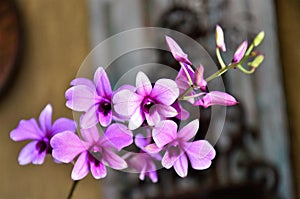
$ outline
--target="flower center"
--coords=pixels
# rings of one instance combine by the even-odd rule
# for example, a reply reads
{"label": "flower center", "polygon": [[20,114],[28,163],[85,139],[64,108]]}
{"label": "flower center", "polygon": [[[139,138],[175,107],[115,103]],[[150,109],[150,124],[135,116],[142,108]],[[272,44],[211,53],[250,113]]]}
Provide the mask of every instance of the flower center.
{"label": "flower center", "polygon": [[142,104],[142,108],[144,112],[149,113],[150,108],[155,104],[155,101],[149,98],[145,98]]}
{"label": "flower center", "polygon": [[39,154],[44,153],[42,152],[46,151],[46,153],[51,153],[51,148],[48,142],[49,141],[41,140],[36,144],[36,149],[38,150]]}
{"label": "flower center", "polygon": [[104,101],[100,102],[100,103],[98,107],[99,112],[103,112],[105,116],[106,115],[111,111],[111,103],[108,101]]}
{"label": "flower center", "polygon": [[93,163],[97,166],[99,166],[100,162],[102,158],[102,153],[97,151],[91,151],[92,152],[89,152],[88,156],[88,160],[91,162],[95,162]]}

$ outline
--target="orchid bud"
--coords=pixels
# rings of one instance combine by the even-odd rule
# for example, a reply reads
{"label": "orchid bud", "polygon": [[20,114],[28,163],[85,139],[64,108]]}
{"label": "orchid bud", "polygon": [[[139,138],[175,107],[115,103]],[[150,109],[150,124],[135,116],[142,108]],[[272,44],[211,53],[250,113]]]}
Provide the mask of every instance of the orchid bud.
{"label": "orchid bud", "polygon": [[258,34],[257,35],[254,39],[253,43],[254,47],[256,47],[261,44],[261,43],[263,40],[265,35],[264,31],[262,31]]}
{"label": "orchid bud", "polygon": [[244,56],[248,46],[248,42],[246,40],[244,41],[243,41],[237,49],[235,53],[234,54],[233,61],[231,62],[235,63],[239,63],[242,59]]}
{"label": "orchid bud", "polygon": [[200,99],[194,103],[194,106],[201,106],[205,108],[207,108],[214,105],[231,106],[238,104],[237,100],[232,96],[224,92],[217,91],[213,91],[208,93],[201,99]]}
{"label": "orchid bud", "polygon": [[188,59],[188,55],[185,53],[183,51],[179,45],[178,45],[174,39],[168,36],[165,36],[168,47],[171,52],[173,56],[177,61],[185,63],[189,65],[192,65],[191,61]]}
{"label": "orchid bud", "polygon": [[201,65],[196,69],[195,74],[195,85],[200,87],[201,90],[206,90],[207,83],[204,79],[203,74],[204,76],[204,67]]}
{"label": "orchid bud", "polygon": [[264,55],[258,55],[253,61],[248,63],[249,66],[256,68],[262,63],[264,59]]}
{"label": "orchid bud", "polygon": [[224,34],[222,29],[218,24],[216,27],[216,44],[218,48],[219,48],[224,52],[226,52],[226,48],[224,40]]}

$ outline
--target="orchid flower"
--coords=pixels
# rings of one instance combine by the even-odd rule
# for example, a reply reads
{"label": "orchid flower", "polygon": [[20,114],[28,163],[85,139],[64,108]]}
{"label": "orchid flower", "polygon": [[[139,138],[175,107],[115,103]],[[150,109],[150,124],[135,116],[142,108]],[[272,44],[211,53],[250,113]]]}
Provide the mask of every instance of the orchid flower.
{"label": "orchid flower", "polygon": [[129,169],[132,169],[140,173],[139,177],[140,181],[145,179],[145,177],[149,177],[154,184],[158,181],[157,170],[155,163],[155,161],[161,161],[162,158],[160,154],[148,154],[144,147],[150,144],[151,139],[146,138],[142,135],[141,134],[137,134],[135,138],[135,142],[136,146],[140,148],[142,150],[138,153],[129,153],[126,158],[126,160]]}
{"label": "orchid flower", "polygon": [[127,163],[121,157],[114,153],[114,149],[119,151],[123,148],[129,145],[133,142],[132,136],[132,132],[127,129],[127,127],[121,124],[114,123],[108,127],[102,137],[99,134],[98,130],[96,126],[88,129],[81,129],[83,140],[82,140],[75,134],[69,131],[66,131],[53,137],[50,143],[53,148],[52,156],[58,160],[64,163],[69,163],[73,161],[75,157],[79,155],[72,171],[71,178],[74,180],[79,180],[83,178],[90,172],[91,172],[94,178],[97,179],[103,178],[107,175],[106,166],[107,165],[114,169],[120,170],[127,168]]}
{"label": "orchid flower", "polygon": [[136,79],[136,92],[128,89],[121,89],[120,91],[116,92],[112,100],[114,105],[114,109],[118,114],[130,117],[129,122],[129,129],[132,130],[136,129],[142,125],[145,119],[148,125],[153,126],[161,120],[165,118],[175,117],[178,113],[175,108],[171,106],[179,96],[179,89],[174,81],[169,79],[160,79],[155,83],[153,87],[149,79],[143,72],[138,72]]}
{"label": "orchid flower", "polygon": [[31,140],[21,151],[19,155],[18,160],[20,165],[25,165],[30,163],[35,164],[43,164],[46,154],[51,154],[52,148],[50,145],[50,141],[53,136],[60,133],[64,131],[68,131],[73,135],[76,129],[76,125],[74,121],[66,118],[58,118],[52,125],[52,107],[49,103],[42,111],[39,117],[39,125],[34,118],[27,120],[21,120],[17,128],[11,131],[10,138],[14,141],[18,141]]}
{"label": "orchid flower", "polygon": [[105,71],[101,66],[96,71],[94,77],[94,82],[88,79],[84,78],[80,78],[74,79],[71,83],[72,87],[67,90],[65,94],[67,101],[66,106],[73,110],[85,112],[82,117],[81,128],[89,128],[95,125],[99,122],[102,126],[106,127],[112,122],[113,114],[112,106],[111,101],[113,94],[109,80],[107,75]]}
{"label": "orchid flower", "polygon": [[213,147],[207,141],[203,140],[199,140],[191,142],[192,138],[196,135],[199,127],[199,120],[197,119],[189,123],[177,132],[177,124],[170,120],[166,120],[162,121],[157,125],[154,128],[152,132],[155,143],[147,145],[145,148],[149,153],[157,153],[165,149],[165,153],[162,159],[162,166],[169,169],[173,166],[177,174],[181,177],[186,177],[188,172],[188,158],[190,162],[193,169],[200,170],[207,169],[211,164],[212,159],[214,159],[216,153]]}

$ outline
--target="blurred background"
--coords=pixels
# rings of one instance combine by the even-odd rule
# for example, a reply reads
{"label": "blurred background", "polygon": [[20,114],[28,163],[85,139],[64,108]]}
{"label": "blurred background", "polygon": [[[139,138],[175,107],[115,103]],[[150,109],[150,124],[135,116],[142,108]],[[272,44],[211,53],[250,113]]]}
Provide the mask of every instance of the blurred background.
{"label": "blurred background", "polygon": [[[225,61],[229,62],[233,52],[238,44],[246,38],[250,40],[262,29],[266,32],[265,40],[259,50],[265,53],[266,59],[254,75],[247,76],[237,71],[231,71],[223,77],[227,91],[236,96],[240,102],[239,106],[228,109],[225,127],[216,147],[218,154],[212,168],[206,171],[194,172],[190,171],[188,178],[181,180],[172,172],[159,171],[162,180],[156,186],[148,182],[139,182],[136,176],[111,171],[108,179],[98,181],[89,176],[80,182],[74,194],[74,198],[182,198],[226,199],[245,198],[295,199],[300,197],[300,158],[298,154],[300,150],[300,93],[297,87],[300,83],[300,51],[298,38],[300,34],[300,0],[143,0],[80,0],[76,1],[42,0],[0,0],[0,178],[0,198],[25,199],[45,198],[43,199],[66,198],[72,183],[70,177],[72,165],[54,164],[49,156],[42,166],[29,165],[19,166],[17,160],[18,155],[25,142],[15,143],[9,139],[9,132],[15,128],[21,119],[37,118],[40,112],[46,104],[51,103],[54,108],[54,119],[60,117],[72,117],[72,112],[65,107],[64,91],[69,87],[69,82],[74,79],[81,64],[90,51],[99,43],[109,37],[122,31],[140,27],[157,26],[177,30],[200,42],[214,60],[214,32],[216,23],[224,28],[228,51]],[[173,65],[169,61],[169,55],[159,54],[156,61],[163,64]],[[208,122],[209,110],[202,110],[201,121],[203,129]],[[125,62],[127,66],[135,62],[130,59]],[[119,45],[114,45],[111,50],[117,49]]]}

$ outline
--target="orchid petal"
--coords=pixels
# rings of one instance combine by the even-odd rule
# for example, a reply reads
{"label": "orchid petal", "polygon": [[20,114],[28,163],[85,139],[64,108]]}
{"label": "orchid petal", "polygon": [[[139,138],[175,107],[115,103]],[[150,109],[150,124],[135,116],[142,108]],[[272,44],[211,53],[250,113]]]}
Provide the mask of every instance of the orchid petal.
{"label": "orchid petal", "polygon": [[42,111],[40,114],[39,119],[40,126],[42,131],[44,132],[48,132],[51,128],[52,120],[52,107],[49,103]]}
{"label": "orchid petal", "polygon": [[178,114],[177,110],[171,106],[161,104],[157,104],[156,106],[156,110],[157,110],[159,114],[167,118],[174,117]]}
{"label": "orchid petal", "polygon": [[67,98],[66,106],[71,109],[77,111],[87,111],[90,107],[96,103],[95,98],[95,91],[90,88],[84,85],[78,85],[80,86],[75,86],[68,89],[65,94],[66,100]]}
{"label": "orchid petal", "polygon": [[237,49],[235,53],[234,52],[233,63],[239,63],[242,59],[244,56],[248,46],[248,43],[246,39],[245,41],[243,41]]}
{"label": "orchid petal", "polygon": [[93,105],[85,112],[87,113],[85,113],[81,116],[80,123],[81,128],[85,129],[90,128],[94,126],[98,123],[97,110],[96,106],[94,105]]}
{"label": "orchid petal", "polygon": [[173,56],[177,61],[186,63],[190,65],[192,65],[191,61],[188,59],[188,55],[182,51],[182,49],[180,47],[171,37],[167,36],[166,35],[166,40],[168,47],[171,52]]}
{"label": "orchid petal", "polygon": [[104,140],[102,142],[103,146],[104,146],[109,145],[107,146],[112,146],[118,150],[119,151],[123,148],[133,143],[133,137],[132,133],[126,126],[122,124],[114,123],[115,124],[111,124],[106,130],[104,134],[102,139]]}
{"label": "orchid petal", "polygon": [[204,78],[203,76],[204,74],[204,68],[201,64],[196,70],[195,75],[195,85],[200,87],[202,90],[206,90],[207,83]]}
{"label": "orchid petal", "polygon": [[146,119],[149,126],[155,126],[159,121],[160,123],[161,118],[159,113],[156,107],[157,107],[156,104],[154,107],[153,105],[150,109],[148,114],[145,114]]}
{"label": "orchid petal", "polygon": [[147,138],[146,138],[141,134],[137,134],[135,137],[134,142],[136,146],[143,150],[146,145],[148,145],[150,140]]}
{"label": "orchid petal", "polygon": [[98,119],[101,125],[101,126],[106,127],[110,124],[111,124],[112,120],[112,111],[110,111],[106,113],[98,112]]}
{"label": "orchid petal", "polygon": [[199,128],[199,121],[200,120],[196,119],[192,121],[182,128],[178,133],[178,137],[185,141],[189,141],[191,139],[195,136]]}
{"label": "orchid petal", "polygon": [[66,131],[55,135],[50,141],[50,143],[53,149],[52,152],[52,156],[59,161],[63,162],[64,163],[68,163],[72,161],[76,156],[84,151],[88,150],[88,146],[82,141],[79,138],[75,133],[70,131]]}
{"label": "orchid petal", "polygon": [[81,153],[76,162],[74,165],[72,172],[71,177],[73,180],[80,180],[86,176],[89,172],[88,151]]}
{"label": "orchid petal", "polygon": [[34,164],[42,164],[44,161],[45,155],[46,157],[46,152],[39,153],[39,151],[36,147],[38,141],[33,141],[29,143],[28,143],[21,151],[18,158],[18,161],[20,165],[25,165],[30,163],[31,162]]}
{"label": "orchid petal", "polygon": [[112,91],[109,79],[105,71],[102,67],[99,67],[96,71],[94,75],[94,83],[96,87],[98,95],[104,97],[108,97],[110,98],[112,94]]}
{"label": "orchid petal", "polygon": [[211,160],[215,158],[216,153],[213,147],[205,140],[200,140],[193,142],[189,143],[184,147],[185,151],[188,156],[191,163],[192,168],[199,170],[207,169],[211,164]]}
{"label": "orchid petal", "polygon": [[137,75],[136,80],[136,84],[137,92],[138,94],[143,96],[147,96],[151,93],[152,87],[152,85],[149,79],[143,72],[139,72]]}
{"label": "orchid petal", "polygon": [[107,150],[105,150],[105,152],[103,154],[103,159],[111,168],[119,170],[127,168],[127,165],[126,161],[119,156],[112,152]]}
{"label": "orchid petal", "polygon": [[97,126],[92,126],[92,127],[85,129],[81,129],[81,134],[84,140],[89,143],[92,144],[98,143],[100,139],[99,131],[98,130]]}
{"label": "orchid petal", "polygon": [[204,107],[205,108],[206,108],[213,105],[231,106],[235,105],[238,103],[236,99],[232,96],[224,92],[217,91],[213,91],[209,93],[208,93],[201,99],[194,103],[196,104],[193,105],[199,105]]}
{"label": "orchid petal", "polygon": [[145,120],[145,116],[140,107],[138,107],[135,112],[130,118],[128,127],[129,127],[130,130],[134,130],[141,126],[144,120]]}
{"label": "orchid petal", "polygon": [[31,118],[33,119],[27,120],[21,120],[18,125],[16,129],[12,130],[10,134],[10,138],[15,141],[31,140],[42,139],[45,134],[45,132],[41,131],[35,119]]}
{"label": "orchid petal", "polygon": [[54,123],[52,127],[52,136],[56,134],[61,132],[69,130],[68,131],[76,132],[74,131],[76,131],[76,125],[75,121],[67,118],[60,118],[58,119],[54,122]]}
{"label": "orchid petal", "polygon": [[139,107],[143,100],[143,97],[137,94],[130,90],[125,89],[115,93],[112,100],[114,105],[114,109],[118,114],[126,116],[130,116],[134,113],[135,113],[138,107]]}
{"label": "orchid petal", "polygon": [[86,78],[77,78],[73,80],[72,80],[70,84],[72,86],[84,85],[91,88],[93,91],[95,88],[95,86],[91,80]]}
{"label": "orchid petal", "polygon": [[186,120],[189,116],[189,112],[183,108],[179,102],[178,101],[176,102],[172,105],[176,110],[178,113],[176,116],[176,118],[178,118],[180,120]]}
{"label": "orchid petal", "polygon": [[92,174],[95,179],[100,179],[106,177],[107,173],[105,165],[100,161],[99,163],[98,161],[96,165],[95,161],[90,161],[90,169]]}
{"label": "orchid petal", "polygon": [[179,157],[174,163],[174,168],[176,172],[179,176],[183,178],[187,176],[188,170],[188,161],[186,156],[185,153],[182,153]]}
{"label": "orchid petal", "polygon": [[167,79],[159,79],[155,84],[150,96],[157,101],[162,104],[169,105],[173,104],[176,99],[178,98],[179,94],[179,89],[177,85],[173,80]]}
{"label": "orchid petal", "polygon": [[178,150],[177,148],[175,149],[172,147],[166,151],[162,159],[162,166],[166,168],[167,169],[169,169],[174,165],[175,161],[179,158],[180,154],[180,152],[178,155],[177,151],[178,153],[177,149]]}
{"label": "orchid petal", "polygon": [[150,144],[146,146],[145,145],[144,151],[145,151],[150,154],[160,153],[159,152],[163,149],[162,147],[158,147],[155,143],[151,144]]}
{"label": "orchid petal", "polygon": [[177,125],[174,121],[168,120],[163,120],[155,126],[152,132],[153,134],[153,139],[154,141],[157,145],[160,148],[167,144],[171,142],[175,139],[177,138]]}

